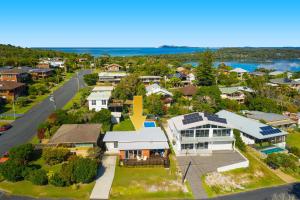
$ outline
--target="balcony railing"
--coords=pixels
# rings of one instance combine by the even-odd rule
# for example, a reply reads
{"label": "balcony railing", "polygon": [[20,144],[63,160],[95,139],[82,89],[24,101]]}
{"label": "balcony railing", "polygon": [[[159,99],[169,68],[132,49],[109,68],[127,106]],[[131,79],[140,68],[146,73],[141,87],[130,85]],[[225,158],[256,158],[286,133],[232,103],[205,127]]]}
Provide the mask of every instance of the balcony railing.
{"label": "balcony railing", "polygon": [[151,158],[151,157],[146,160],[128,159],[120,159],[120,165],[134,167],[144,167],[162,166],[168,168],[170,165],[170,161],[168,157],[155,157]]}

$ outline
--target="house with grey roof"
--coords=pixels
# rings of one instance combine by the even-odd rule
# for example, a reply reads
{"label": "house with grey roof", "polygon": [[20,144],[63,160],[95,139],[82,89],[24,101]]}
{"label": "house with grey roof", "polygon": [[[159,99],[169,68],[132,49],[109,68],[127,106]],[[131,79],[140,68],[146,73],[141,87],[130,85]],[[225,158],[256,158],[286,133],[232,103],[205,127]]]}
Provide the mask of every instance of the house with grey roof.
{"label": "house with grey roof", "polygon": [[281,85],[288,86],[299,91],[300,89],[300,82],[298,81],[293,80],[288,78],[278,78],[274,79],[270,79],[270,83],[276,86]]}
{"label": "house with grey roof", "polygon": [[138,161],[142,163],[142,161],[148,161],[152,159],[164,162],[164,158],[167,158],[169,149],[168,140],[165,134],[160,127],[145,127],[137,131],[110,131],[106,133],[103,139],[105,143],[107,149],[107,153],[118,154],[121,161],[125,163],[132,161]]}
{"label": "house with grey roof", "polygon": [[296,122],[292,120],[287,116],[275,113],[269,113],[258,111],[243,111],[244,114],[249,118],[255,119],[256,120],[263,121],[267,124],[275,127],[282,128],[287,128],[291,126],[296,124]]}
{"label": "house with grey roof", "polygon": [[268,142],[276,146],[283,148],[285,148],[286,143],[285,141],[287,133],[284,131],[262,123],[256,120],[245,117],[235,113],[230,112],[225,110],[222,110],[217,113],[218,117],[219,116],[226,119],[227,121],[234,129],[238,129],[241,133],[241,137],[244,142],[249,145],[252,145],[257,143]]}
{"label": "house with grey roof", "polygon": [[168,120],[168,127],[170,135],[170,138],[172,138],[172,142],[176,155],[210,154],[214,151],[223,150],[233,150],[234,146],[233,127],[228,123],[226,119],[219,116],[205,113],[197,112],[198,113],[193,113],[174,117]]}
{"label": "house with grey roof", "polygon": [[252,89],[244,86],[238,86],[234,87],[219,87],[220,90],[222,94],[221,93],[221,98],[224,99],[228,99],[237,101],[239,103],[244,103],[246,97],[245,92],[249,92],[250,93],[255,92]]}
{"label": "house with grey roof", "polygon": [[173,94],[164,88],[163,89],[160,85],[156,84],[151,84],[153,85],[148,85],[146,88],[146,96],[149,96],[153,94],[161,95],[167,97],[173,96]]}
{"label": "house with grey roof", "polygon": [[244,74],[249,73],[247,70],[240,68],[236,68],[229,71],[232,72],[238,73],[237,74],[240,79],[241,78],[242,78]]}

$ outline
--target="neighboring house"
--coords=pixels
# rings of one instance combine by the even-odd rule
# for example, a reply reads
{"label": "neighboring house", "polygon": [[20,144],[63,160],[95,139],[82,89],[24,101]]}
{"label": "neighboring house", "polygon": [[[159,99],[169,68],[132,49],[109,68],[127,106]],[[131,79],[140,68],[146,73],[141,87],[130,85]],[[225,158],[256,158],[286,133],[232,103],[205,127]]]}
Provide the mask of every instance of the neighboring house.
{"label": "neighboring house", "polygon": [[269,113],[258,111],[244,111],[244,114],[249,118],[257,120],[262,120],[267,124],[276,127],[283,128],[287,128],[291,126],[296,124],[296,122],[292,120],[287,116],[279,114],[273,113]]}
{"label": "neighboring house", "polygon": [[143,83],[148,85],[149,84],[155,83],[159,84],[161,79],[163,78],[160,76],[140,76],[139,78]]}
{"label": "neighboring house", "polygon": [[187,98],[191,99],[193,95],[195,95],[197,92],[197,87],[193,85],[189,85],[181,88],[179,88],[179,90],[183,95],[184,96]]}
{"label": "neighboring house", "polygon": [[34,80],[38,79],[47,78],[53,75],[54,70],[53,69],[49,69],[43,68],[45,69],[39,68],[41,69],[37,68],[34,68],[27,71],[31,74],[32,79],[36,79]]}
{"label": "neighboring house", "polygon": [[177,155],[198,154],[210,154],[214,151],[221,150],[234,150],[234,144],[233,129],[231,125],[227,123],[226,119],[220,117],[216,115],[207,114],[198,112],[200,113],[195,113],[177,116],[172,118],[168,120],[168,127],[172,135],[173,141],[172,141],[174,149]]}
{"label": "neighboring house", "polygon": [[249,73],[254,76],[263,76],[267,73],[264,72],[256,71]]}
{"label": "neighboring house", "polygon": [[119,72],[122,68],[123,67],[117,64],[110,64],[106,66],[105,67],[106,71],[111,72]]}
{"label": "neighboring house", "polygon": [[219,87],[220,90],[222,94],[221,93],[221,98],[224,99],[228,99],[237,101],[239,103],[243,103],[245,102],[246,94],[245,96],[244,92],[253,92],[253,90],[247,87],[239,86],[235,87]]}
{"label": "neighboring house", "polygon": [[30,77],[29,72],[28,74],[27,70],[14,68],[12,69],[8,69],[0,71],[0,81],[7,81],[22,82],[26,82]]}
{"label": "neighboring house", "polygon": [[64,68],[64,66],[65,62],[63,61],[57,60],[53,60],[49,62],[50,66],[56,68]]}
{"label": "neighboring house", "polygon": [[165,165],[164,162],[168,161],[169,147],[167,138],[164,133],[160,127],[152,127],[150,128],[143,128],[137,131],[116,131],[106,132],[103,141],[105,142],[108,153],[117,153],[119,156],[120,162],[126,165],[132,163],[137,163],[133,161],[136,161],[142,163],[147,163],[147,161],[150,165],[152,160],[158,162],[153,164],[160,164]]}
{"label": "neighboring house", "polygon": [[39,68],[45,69],[49,69],[50,67],[50,63],[47,61],[42,61],[38,63],[36,67]]}
{"label": "neighboring house", "polygon": [[99,124],[63,124],[56,132],[51,138],[47,144],[48,145],[50,146],[63,147],[69,148],[71,152],[75,153],[78,155],[86,156],[87,155],[90,148],[97,147],[98,145],[99,140],[101,131],[101,125]]}
{"label": "neighboring house", "polygon": [[275,79],[270,79],[270,83],[276,86],[277,85],[285,85],[290,87],[299,91],[300,89],[300,82],[292,80],[293,79],[285,78],[277,78]]}
{"label": "neighboring house", "polygon": [[108,106],[109,100],[111,96],[111,92],[107,91],[103,91],[105,92],[93,92],[87,97],[89,108],[89,110],[95,110],[96,112],[101,110],[102,109],[108,109]]}
{"label": "neighboring house", "polygon": [[17,82],[9,81],[0,81],[0,98],[1,98],[8,101],[12,101],[18,99],[16,98],[22,95],[25,94],[26,90],[26,88],[25,84]]}
{"label": "neighboring house", "polygon": [[195,80],[196,78],[194,74],[193,73],[189,73],[186,78],[186,79],[191,85]]}
{"label": "neighboring house", "polygon": [[242,78],[244,74],[248,73],[248,71],[241,68],[237,68],[230,70],[230,72],[234,72],[237,73],[238,77],[241,78]]}
{"label": "neighboring house", "polygon": [[270,72],[269,75],[270,76],[276,76],[284,74],[286,72],[280,71],[272,71],[274,72]]}
{"label": "neighboring house", "polygon": [[156,84],[153,84],[146,87],[146,96],[149,96],[153,94],[161,95],[167,97],[173,96],[173,94],[164,88],[163,89],[160,85]]}
{"label": "neighboring house", "polygon": [[92,92],[112,92],[114,88],[114,86],[95,86],[92,90]]}
{"label": "neighboring house", "polygon": [[127,73],[125,72],[101,72],[98,74],[99,78],[99,82],[102,83],[107,83],[118,84],[121,80],[123,78],[127,76]]}
{"label": "neighboring house", "polygon": [[252,145],[257,143],[268,142],[269,142],[274,145],[283,148],[285,148],[286,143],[285,141],[287,133],[277,128],[274,128],[269,125],[264,124],[256,120],[245,117],[225,110],[222,110],[217,113],[218,117],[219,116],[226,119],[229,124],[233,126],[233,128],[238,129],[241,133],[241,137],[243,141],[247,144]]}

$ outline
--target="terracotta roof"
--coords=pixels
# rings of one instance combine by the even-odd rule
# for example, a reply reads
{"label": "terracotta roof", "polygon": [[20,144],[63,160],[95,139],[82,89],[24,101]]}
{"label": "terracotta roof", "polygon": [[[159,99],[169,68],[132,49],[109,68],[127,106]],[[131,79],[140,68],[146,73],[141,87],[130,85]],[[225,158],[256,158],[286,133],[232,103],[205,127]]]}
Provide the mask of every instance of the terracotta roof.
{"label": "terracotta roof", "polygon": [[192,95],[196,94],[197,90],[197,87],[193,85],[190,85],[186,86],[182,88],[179,89],[180,93],[181,91],[183,95],[186,96],[194,96]]}
{"label": "terracotta roof", "polygon": [[11,90],[21,87],[25,85],[26,84],[12,81],[0,81],[0,90]]}
{"label": "terracotta roof", "polygon": [[75,143],[73,144],[80,143],[96,143],[100,135],[101,124],[63,124],[57,131],[54,136],[50,139],[48,144],[58,144]]}
{"label": "terracotta roof", "polygon": [[8,160],[10,159],[7,157],[3,157],[1,158],[0,159],[0,163],[3,163],[7,161]]}

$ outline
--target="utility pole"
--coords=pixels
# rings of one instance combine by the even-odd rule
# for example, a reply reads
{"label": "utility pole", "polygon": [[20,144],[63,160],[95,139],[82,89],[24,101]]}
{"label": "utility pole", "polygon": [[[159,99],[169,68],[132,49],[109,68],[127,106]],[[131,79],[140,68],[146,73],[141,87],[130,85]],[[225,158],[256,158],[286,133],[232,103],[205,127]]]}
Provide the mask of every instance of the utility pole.
{"label": "utility pole", "polygon": [[15,106],[15,97],[13,95],[13,108],[14,120],[16,119]]}

